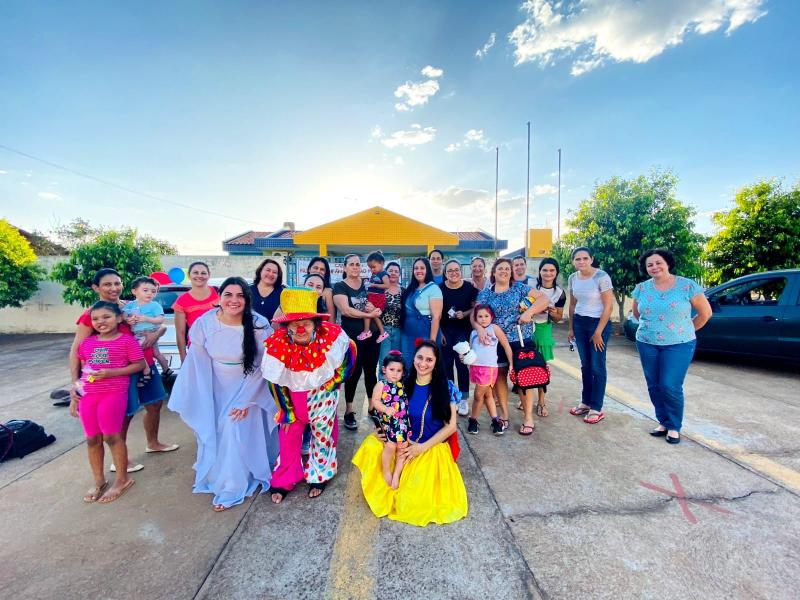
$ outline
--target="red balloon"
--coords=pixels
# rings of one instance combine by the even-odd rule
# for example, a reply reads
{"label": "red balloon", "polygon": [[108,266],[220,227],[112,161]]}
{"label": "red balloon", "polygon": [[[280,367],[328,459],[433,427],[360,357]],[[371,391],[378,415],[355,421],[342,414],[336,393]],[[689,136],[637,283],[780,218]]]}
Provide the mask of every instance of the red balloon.
{"label": "red balloon", "polygon": [[160,272],[155,272],[151,273],[150,277],[156,280],[159,284],[163,285],[167,285],[173,282],[167,273],[159,271]]}

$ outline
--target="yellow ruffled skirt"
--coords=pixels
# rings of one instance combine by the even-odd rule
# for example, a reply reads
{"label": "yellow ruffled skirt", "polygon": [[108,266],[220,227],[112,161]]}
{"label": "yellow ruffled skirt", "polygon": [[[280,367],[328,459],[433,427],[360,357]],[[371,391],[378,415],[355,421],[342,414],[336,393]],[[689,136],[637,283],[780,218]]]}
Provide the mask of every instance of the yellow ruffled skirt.
{"label": "yellow ruffled skirt", "polygon": [[463,519],[468,513],[467,495],[462,477],[447,443],[438,444],[405,465],[401,476],[399,488],[395,491],[385,482],[381,466],[382,442],[371,433],[362,443],[351,462],[361,471],[361,485],[365,498],[373,513],[378,517],[386,516],[390,519],[424,527],[430,523],[444,524]]}

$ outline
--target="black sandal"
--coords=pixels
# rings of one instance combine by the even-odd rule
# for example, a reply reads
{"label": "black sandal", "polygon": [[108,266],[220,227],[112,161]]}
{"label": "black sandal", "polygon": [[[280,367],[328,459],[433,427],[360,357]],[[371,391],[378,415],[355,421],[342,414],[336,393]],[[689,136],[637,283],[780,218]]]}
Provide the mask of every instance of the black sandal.
{"label": "black sandal", "polygon": [[166,381],[170,379],[175,373],[171,368],[167,368],[161,375],[162,379]]}
{"label": "black sandal", "polygon": [[271,486],[268,492],[272,497],[273,494],[277,494],[281,497],[279,502],[271,501],[275,504],[278,504],[284,500],[286,496],[290,493],[290,490],[285,489]]}
{"label": "black sandal", "polygon": [[[320,497],[326,488],[327,482],[322,482],[318,483],[309,483],[309,498],[316,498]],[[320,489],[321,493],[316,496],[311,496],[311,491]]]}

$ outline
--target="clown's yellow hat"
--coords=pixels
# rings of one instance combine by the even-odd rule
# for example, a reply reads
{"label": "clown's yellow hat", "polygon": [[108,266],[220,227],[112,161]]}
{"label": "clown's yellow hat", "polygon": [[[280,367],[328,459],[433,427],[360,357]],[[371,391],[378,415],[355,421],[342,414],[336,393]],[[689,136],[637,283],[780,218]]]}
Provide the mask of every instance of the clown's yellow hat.
{"label": "clown's yellow hat", "polygon": [[317,312],[318,301],[320,297],[315,290],[305,287],[287,287],[281,292],[280,299],[280,306],[283,316],[273,317],[272,322],[283,323],[305,319],[320,318],[329,318],[328,314],[321,313]]}

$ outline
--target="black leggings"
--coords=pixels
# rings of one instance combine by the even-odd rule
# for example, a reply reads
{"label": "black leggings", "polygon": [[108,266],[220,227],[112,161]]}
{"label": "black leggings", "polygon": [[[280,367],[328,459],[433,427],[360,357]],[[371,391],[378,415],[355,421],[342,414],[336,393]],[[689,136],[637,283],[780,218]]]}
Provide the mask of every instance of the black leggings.
{"label": "black leggings", "polygon": [[371,397],[373,388],[377,382],[377,366],[379,354],[379,346],[375,342],[375,334],[374,336],[365,340],[354,340],[357,347],[357,355],[353,372],[345,382],[344,386],[345,390],[345,399],[347,403],[353,402],[359,380],[363,370],[364,376],[365,389],[368,397]]}

